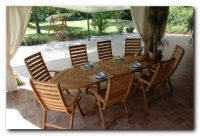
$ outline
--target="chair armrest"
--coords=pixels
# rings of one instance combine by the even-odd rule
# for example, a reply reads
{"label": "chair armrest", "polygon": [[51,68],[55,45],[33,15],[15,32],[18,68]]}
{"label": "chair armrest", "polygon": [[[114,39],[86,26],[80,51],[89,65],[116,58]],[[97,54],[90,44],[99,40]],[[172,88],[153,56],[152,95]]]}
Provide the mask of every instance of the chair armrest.
{"label": "chair armrest", "polygon": [[140,81],[138,82],[146,83],[144,84],[150,85],[150,82],[147,81],[140,77],[138,77],[136,78]]}
{"label": "chair armrest", "polygon": [[150,72],[155,73],[156,70],[155,69],[150,67],[149,70]]}
{"label": "chair armrest", "polygon": [[47,70],[51,73],[54,73],[56,74],[61,71],[55,70]]}
{"label": "chair armrest", "polygon": [[71,106],[78,100],[79,102],[80,98],[80,93],[81,93],[79,89],[75,95],[69,95],[63,94],[63,97],[72,99],[72,102],[67,106]]}
{"label": "chair armrest", "polygon": [[95,97],[97,100],[98,101],[102,102],[104,105],[105,103],[104,99],[100,96],[96,90],[95,91],[91,91],[91,92]]}

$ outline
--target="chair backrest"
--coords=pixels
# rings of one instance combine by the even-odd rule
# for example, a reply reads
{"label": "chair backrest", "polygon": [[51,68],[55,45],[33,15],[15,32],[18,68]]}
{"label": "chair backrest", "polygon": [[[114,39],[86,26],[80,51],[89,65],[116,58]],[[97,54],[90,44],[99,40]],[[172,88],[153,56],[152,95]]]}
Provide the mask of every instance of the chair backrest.
{"label": "chair backrest", "polygon": [[43,81],[47,81],[52,78],[51,77],[51,76],[46,66],[42,56],[41,53],[42,52],[37,52],[39,53],[36,53],[24,59],[24,61],[28,70],[29,73],[31,77],[32,78],[36,80]]}
{"label": "chair backrest", "polygon": [[127,55],[138,54],[140,51],[141,39],[136,39],[130,38],[132,39],[128,38],[126,39],[125,40],[125,55]]}
{"label": "chair backrest", "polygon": [[116,76],[112,77],[108,79],[108,84],[106,93],[105,98],[105,104],[103,108],[106,108],[104,107],[123,101],[121,100],[125,100],[129,93],[132,86],[134,75],[134,74],[132,71],[130,72]]}
{"label": "chair backrest", "polygon": [[171,57],[172,59],[174,57],[175,58],[175,62],[172,68],[171,74],[172,76],[178,66],[184,55],[185,51],[181,46],[177,45],[176,46],[173,53]]}
{"label": "chair backrest", "polygon": [[70,55],[72,64],[72,66],[80,66],[88,62],[88,58],[86,49],[86,45],[84,44],[80,44],[82,45],[69,46]]}
{"label": "chair backrest", "polygon": [[111,44],[111,40],[106,40],[108,41],[103,41],[97,42],[97,47],[99,58],[99,60],[103,60],[112,59],[113,57]]}
{"label": "chair backrest", "polygon": [[46,110],[50,109],[55,111],[68,112],[68,109],[66,107],[66,103],[65,105],[64,100],[61,94],[61,92],[60,85],[58,84],[49,83],[40,81],[32,80],[30,80],[30,83],[33,89],[35,95],[37,99],[43,108]]}
{"label": "chair backrest", "polygon": [[175,58],[171,58],[170,60],[164,61],[160,61],[157,65],[156,70],[154,74],[151,79],[150,83],[152,86],[164,83],[167,79],[169,76],[172,69],[172,67],[175,61]]}

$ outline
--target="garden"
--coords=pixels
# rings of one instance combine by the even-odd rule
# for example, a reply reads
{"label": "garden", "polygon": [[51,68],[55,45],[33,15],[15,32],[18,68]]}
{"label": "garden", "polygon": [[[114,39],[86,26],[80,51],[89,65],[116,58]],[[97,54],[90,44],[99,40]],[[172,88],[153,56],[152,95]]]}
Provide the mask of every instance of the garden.
{"label": "garden", "polygon": [[[21,44],[22,45],[29,46],[34,45],[41,44],[53,41],[63,41],[81,39],[86,38],[88,34],[87,21],[87,13],[61,8],[53,7],[33,7],[31,18],[26,31],[24,39]],[[105,12],[93,13],[88,14],[89,18],[90,33],[92,36],[105,35],[114,34],[131,33],[134,31],[135,27],[132,19],[130,10],[123,10],[121,11],[109,11]],[[193,19],[193,8],[186,6],[170,7],[167,26],[166,31],[168,33],[176,33],[183,34],[190,33],[193,26],[192,17]],[[71,13],[72,15],[66,19],[66,23],[67,21],[67,26],[62,29],[61,34],[65,36],[60,37],[57,32],[51,31],[48,34],[50,23],[45,20],[48,16],[55,14],[60,14],[62,13]],[[61,25],[62,22],[58,22],[57,25]]]}

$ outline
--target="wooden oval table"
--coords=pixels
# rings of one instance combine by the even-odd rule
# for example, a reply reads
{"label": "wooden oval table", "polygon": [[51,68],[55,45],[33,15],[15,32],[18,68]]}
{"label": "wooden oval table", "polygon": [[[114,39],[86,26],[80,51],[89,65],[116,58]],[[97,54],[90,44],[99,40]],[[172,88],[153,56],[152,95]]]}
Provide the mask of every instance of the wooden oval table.
{"label": "wooden oval table", "polygon": [[[102,82],[108,79],[109,77],[117,75],[128,72],[129,71],[134,71],[138,70],[131,67],[130,65],[136,61],[140,63],[141,65],[140,69],[148,68],[149,67],[154,64],[154,62],[149,60],[148,61],[140,60],[136,60],[135,56],[131,55],[129,55],[124,57],[124,60],[120,61],[117,61],[113,59],[100,61],[94,63],[94,67],[90,68],[92,69],[87,69],[83,67],[85,66],[74,67],[67,69],[56,74],[50,81],[53,82],[60,83],[60,84],[62,88],[73,89],[78,89],[90,86],[91,85],[99,83],[97,82]],[[100,80],[95,79],[94,77],[94,75],[101,71],[105,71],[107,74],[107,78]]]}

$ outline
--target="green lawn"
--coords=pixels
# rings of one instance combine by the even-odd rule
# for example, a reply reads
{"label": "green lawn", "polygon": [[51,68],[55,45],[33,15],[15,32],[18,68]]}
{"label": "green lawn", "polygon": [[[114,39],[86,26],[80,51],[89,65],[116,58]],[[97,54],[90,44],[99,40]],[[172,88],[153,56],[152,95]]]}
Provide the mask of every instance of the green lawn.
{"label": "green lawn", "polygon": [[[48,36],[49,23],[47,22],[40,22],[40,26],[42,35],[40,35],[36,34],[35,22],[30,22],[25,34],[24,40],[27,41],[31,39],[46,39],[47,41],[51,41],[55,40],[55,32],[51,31],[49,35]],[[68,31],[68,29],[71,30],[69,31],[75,35],[81,32],[83,36],[87,37],[87,20],[80,20],[78,21],[67,21],[67,24],[68,28],[65,28],[65,31]],[[104,32],[104,34],[106,34],[119,33],[117,27],[123,25],[124,27],[124,31],[125,33],[125,28],[128,27],[133,26],[133,22],[128,20],[120,20],[114,21],[116,20],[110,20],[109,23],[109,25]],[[93,29],[93,28],[90,24],[90,29],[91,35],[99,35],[97,31],[98,30]],[[90,22],[91,24],[91,19]]]}

